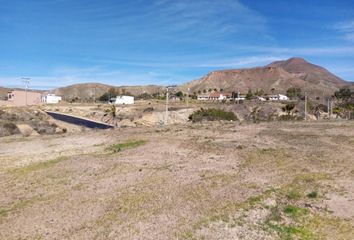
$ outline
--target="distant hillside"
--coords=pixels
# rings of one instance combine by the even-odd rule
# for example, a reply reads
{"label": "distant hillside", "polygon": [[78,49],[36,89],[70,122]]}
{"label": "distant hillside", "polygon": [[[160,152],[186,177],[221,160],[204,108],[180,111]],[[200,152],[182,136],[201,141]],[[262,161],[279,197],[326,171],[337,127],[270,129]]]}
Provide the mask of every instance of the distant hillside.
{"label": "distant hillside", "polygon": [[97,83],[85,83],[81,84],[77,84],[55,89],[53,91],[55,94],[63,96],[67,99],[70,99],[78,97],[81,99],[86,100],[91,99],[95,96],[97,99],[105,93],[109,91],[109,89],[114,88],[118,92],[122,94],[131,94],[137,96],[145,92],[150,94],[164,91],[162,90],[165,88],[161,86],[150,85],[146,86],[120,86],[120,87],[108,85]]}
{"label": "distant hillside", "polygon": [[12,89],[0,87],[0,100],[4,100],[7,95],[7,93]]}
{"label": "distant hillside", "polygon": [[[208,74],[204,77],[178,86],[175,91],[183,90],[185,93],[189,87],[192,93],[212,89],[222,89],[225,91],[238,91],[245,94],[250,88],[253,91],[262,90],[268,93],[285,93],[291,87],[295,87],[300,88],[305,91],[314,96],[332,95],[339,88],[348,86],[354,90],[354,83],[345,81],[322,67],[312,64],[301,58],[291,58],[284,61],[277,61],[263,67],[259,67],[244,69],[237,69],[214,71]],[[75,98],[79,98],[83,100],[97,99],[112,88],[122,94],[131,94],[137,96],[143,93],[153,94],[154,93],[165,93],[165,87],[156,85],[140,86],[113,86],[97,83],[82,83],[54,89],[52,92],[63,97],[68,100]],[[0,88],[0,99],[5,97],[10,88]]]}
{"label": "distant hillside", "polygon": [[183,85],[183,89],[190,88],[192,92],[194,92],[217,88],[218,89],[223,89],[226,91],[235,91],[246,92],[250,89],[254,91],[262,89],[269,94],[272,90],[278,93],[284,93],[291,87],[297,87],[314,95],[321,96],[324,94],[330,95],[339,88],[347,85],[351,85],[351,83],[347,82],[331,73],[327,70],[319,66],[312,64],[301,58],[292,58],[285,61],[280,61],[274,62],[264,67],[258,67],[246,69],[232,70],[224,70],[211,72],[206,76],[198,80],[193,81]]}

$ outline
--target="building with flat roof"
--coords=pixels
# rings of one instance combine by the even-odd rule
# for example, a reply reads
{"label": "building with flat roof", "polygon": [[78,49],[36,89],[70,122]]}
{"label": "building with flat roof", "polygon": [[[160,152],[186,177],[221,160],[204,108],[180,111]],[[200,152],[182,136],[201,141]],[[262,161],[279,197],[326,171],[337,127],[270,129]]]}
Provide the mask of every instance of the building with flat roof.
{"label": "building with flat roof", "polygon": [[132,96],[117,96],[115,101],[114,104],[119,105],[124,105],[128,104],[126,105],[134,104],[134,97]]}
{"label": "building with flat roof", "polygon": [[41,93],[37,92],[21,90],[14,89],[16,90],[14,90],[10,92],[8,92],[7,99],[10,102],[14,105],[17,106],[36,105],[42,104],[41,103]]}
{"label": "building with flat roof", "polygon": [[60,102],[61,100],[62,102],[62,97],[60,96],[54,95],[56,94],[46,94],[48,95],[44,95],[42,98],[42,102],[49,104],[56,104]]}

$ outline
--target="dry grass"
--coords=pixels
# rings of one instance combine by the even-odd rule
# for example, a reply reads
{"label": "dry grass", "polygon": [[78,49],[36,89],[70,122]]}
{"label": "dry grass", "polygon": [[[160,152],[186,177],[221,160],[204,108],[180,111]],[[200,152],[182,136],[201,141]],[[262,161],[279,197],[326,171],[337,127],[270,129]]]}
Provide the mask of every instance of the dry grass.
{"label": "dry grass", "polygon": [[[58,137],[47,138],[43,144],[38,137],[22,142],[2,142],[0,150],[10,146],[15,149],[27,149],[37,144],[40,151],[28,153],[14,151],[11,161],[2,162],[0,173],[0,188],[7,190],[0,197],[0,239],[108,239],[302,239],[351,239],[354,233],[353,226],[354,208],[349,204],[352,197],[353,164],[351,156],[354,149],[352,142],[354,123],[287,123],[246,125],[215,123],[187,126],[172,126],[167,129],[151,128],[120,129],[112,132],[100,131],[68,135],[58,143]],[[328,201],[340,197],[345,204],[348,216],[341,216],[335,205],[328,205]],[[43,156],[58,148],[66,157],[44,161]],[[16,167],[23,157],[31,158],[31,164]],[[66,147],[70,142],[75,148]]]}

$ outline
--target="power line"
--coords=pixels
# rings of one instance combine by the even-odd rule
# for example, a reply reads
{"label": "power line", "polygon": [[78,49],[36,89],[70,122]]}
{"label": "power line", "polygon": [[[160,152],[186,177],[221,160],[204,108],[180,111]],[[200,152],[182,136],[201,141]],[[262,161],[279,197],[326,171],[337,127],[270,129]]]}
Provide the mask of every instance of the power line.
{"label": "power line", "polygon": [[28,87],[30,83],[30,78],[26,77],[22,77],[24,78],[21,78],[23,83],[25,84],[25,96],[26,106],[28,105],[27,100],[27,93]]}
{"label": "power line", "polygon": [[305,121],[307,121],[307,92],[305,92]]}

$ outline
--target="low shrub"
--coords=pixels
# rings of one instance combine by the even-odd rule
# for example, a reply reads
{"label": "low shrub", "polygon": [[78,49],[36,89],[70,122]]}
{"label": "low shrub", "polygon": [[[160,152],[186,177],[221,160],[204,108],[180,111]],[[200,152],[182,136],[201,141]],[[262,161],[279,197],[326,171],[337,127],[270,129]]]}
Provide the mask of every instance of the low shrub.
{"label": "low shrub", "polygon": [[300,116],[288,115],[282,115],[278,117],[278,120],[281,121],[299,121],[304,119]]}
{"label": "low shrub", "polygon": [[318,196],[318,192],[317,191],[313,191],[308,194],[307,195],[308,198],[317,198]]}
{"label": "low shrub", "polygon": [[189,116],[189,120],[193,122],[200,122],[204,120],[209,121],[223,120],[230,121],[234,121],[238,120],[236,115],[232,112],[225,111],[221,109],[217,109],[213,108],[209,109],[205,109],[201,108],[200,110],[196,111]]}
{"label": "low shrub", "polygon": [[14,123],[9,122],[1,123],[0,121],[0,137],[8,136],[20,133],[20,132],[18,128]]}

